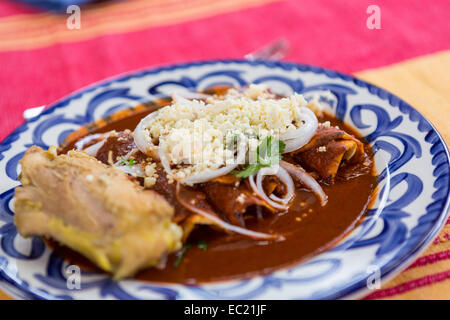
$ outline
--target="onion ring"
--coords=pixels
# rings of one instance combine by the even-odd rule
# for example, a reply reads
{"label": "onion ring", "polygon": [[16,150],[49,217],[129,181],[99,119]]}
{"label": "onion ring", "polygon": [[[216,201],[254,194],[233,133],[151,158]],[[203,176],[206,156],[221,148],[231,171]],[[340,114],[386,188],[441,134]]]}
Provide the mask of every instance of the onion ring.
{"label": "onion ring", "polygon": [[300,166],[292,164],[288,162],[281,160],[280,164],[293,178],[301,183],[314,193],[316,197],[320,200],[321,206],[325,206],[328,200],[327,196],[324,192],[319,183]]}
{"label": "onion ring", "polygon": [[287,188],[287,194],[282,198],[280,198],[273,194],[270,195],[269,198],[275,201],[276,201],[288,204],[294,196],[295,188],[294,183],[291,177],[287,171],[283,168],[279,166],[276,176],[284,183]]}
{"label": "onion ring", "polygon": [[75,143],[75,147],[79,150],[82,150],[84,146],[93,140],[103,137],[106,134],[102,134],[98,133],[100,134],[94,134],[88,135],[80,139]]}
{"label": "onion ring", "polygon": [[141,166],[137,164],[138,165],[127,166],[129,165],[119,165],[115,164],[114,166],[123,172],[135,177],[144,177],[144,171]]}
{"label": "onion ring", "polygon": [[158,112],[154,111],[142,119],[136,127],[134,131],[134,141],[138,149],[145,154],[152,156],[158,155],[158,146],[154,145],[151,139],[148,134],[146,136],[145,132],[147,132],[147,127],[153,119],[157,116]]}
{"label": "onion ring", "polygon": [[281,203],[274,201],[268,196],[266,195],[262,185],[263,177],[266,175],[274,175],[278,176],[280,168],[279,166],[269,167],[261,168],[256,174],[256,184],[255,181],[255,174],[249,176],[250,185],[255,193],[267,203],[271,206],[278,209],[284,210],[288,210],[287,202],[292,198],[293,194],[293,187],[294,189],[293,183],[291,178],[290,183],[285,174],[283,174],[283,180],[287,179],[288,194],[289,198],[281,199],[277,197]]}
{"label": "onion ring", "polygon": [[318,127],[318,120],[316,116],[313,111],[306,107],[300,107],[300,118],[296,121],[304,121],[303,125],[296,130],[290,131],[280,135],[280,139],[286,144],[285,149],[283,153],[288,153],[296,150],[304,146],[309,142],[316,132]]}
{"label": "onion ring", "polygon": [[163,167],[167,175],[171,176],[172,175],[173,175],[169,160],[167,157],[167,151],[165,143],[163,139],[160,139],[160,141],[158,151],[158,156]]}
{"label": "onion ring", "polygon": [[106,140],[107,139],[104,139],[90,146],[83,150],[85,152],[89,155],[95,157],[96,157],[97,154],[100,148],[105,144]]}
{"label": "onion ring", "polygon": [[245,162],[245,159],[247,151],[246,144],[242,143],[238,147],[237,156],[235,160],[233,158],[233,163],[230,164],[215,170],[206,170],[202,172],[192,175],[186,178],[181,179],[180,182],[184,184],[191,185],[208,181],[210,180],[227,174],[233,170],[239,165]]}

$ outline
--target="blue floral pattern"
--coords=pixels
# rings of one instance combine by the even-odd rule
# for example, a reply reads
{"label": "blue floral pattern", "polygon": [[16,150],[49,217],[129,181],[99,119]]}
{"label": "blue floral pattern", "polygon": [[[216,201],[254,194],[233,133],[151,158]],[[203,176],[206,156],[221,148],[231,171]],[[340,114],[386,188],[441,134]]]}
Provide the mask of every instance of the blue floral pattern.
{"label": "blue floral pattern", "polygon": [[[310,66],[279,62],[230,60],[193,63],[148,70],[130,74],[89,87],[63,99],[44,111],[41,115],[26,122],[0,144],[0,286],[17,297],[39,299],[77,299],[100,298],[133,299],[219,299],[298,298],[303,299],[340,298],[361,293],[366,286],[369,266],[378,266],[382,278],[402,268],[432,240],[445,220],[449,203],[449,156],[445,144],[430,123],[419,113],[397,97],[375,86],[341,73]],[[174,90],[202,90],[218,84],[241,86],[248,83],[266,83],[279,94],[302,93],[308,98],[318,95],[321,100],[327,102],[330,112],[358,129],[374,147],[376,167],[379,173],[379,191],[374,205],[369,211],[364,221],[339,245],[300,265],[265,276],[248,279],[194,286],[152,284],[133,280],[116,282],[105,275],[81,271],[81,288],[69,290],[67,286],[66,263],[46,246],[40,238],[24,239],[19,236],[13,222],[12,200],[17,181],[19,161],[28,147],[38,145],[44,148],[60,143],[72,131],[89,122],[106,116],[120,109],[165,96]]]}

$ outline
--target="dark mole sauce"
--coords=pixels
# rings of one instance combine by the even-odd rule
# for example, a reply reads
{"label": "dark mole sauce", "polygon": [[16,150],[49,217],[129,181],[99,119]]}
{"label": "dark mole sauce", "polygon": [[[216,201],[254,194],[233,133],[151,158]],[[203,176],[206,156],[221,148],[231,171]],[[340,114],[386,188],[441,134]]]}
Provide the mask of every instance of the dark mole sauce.
{"label": "dark mole sauce", "polygon": [[[254,240],[235,234],[229,234],[203,226],[197,227],[186,242],[193,244],[191,248],[186,252],[181,263],[176,267],[174,266],[177,256],[173,254],[169,256],[164,269],[148,268],[135,275],[136,279],[155,282],[183,283],[192,284],[213,281],[229,280],[235,278],[246,278],[271,272],[278,269],[292,266],[336,244],[359,223],[374,197],[376,186],[376,175],[373,167],[372,152],[369,146],[365,144],[366,152],[369,156],[369,165],[364,168],[362,164],[347,168],[341,168],[339,172],[349,170],[353,178],[348,180],[338,179],[331,185],[321,184],[324,191],[328,196],[328,204],[322,208],[316,198],[309,192],[304,189],[297,189],[297,195],[288,212],[279,214],[263,213],[263,219],[253,218],[247,221],[247,227],[256,231],[281,234],[285,236],[285,240],[277,242]],[[151,111],[146,110],[108,124],[95,132],[119,131],[127,129],[134,130],[140,119]],[[52,247],[71,263],[80,265],[82,268],[98,270],[86,259],[71,250],[51,242]],[[359,138],[358,133],[350,127],[331,116],[325,115],[320,121],[328,121]],[[196,245],[200,241],[207,241],[207,250],[202,250]],[[74,146],[72,144],[64,148],[63,153],[69,150]]]}

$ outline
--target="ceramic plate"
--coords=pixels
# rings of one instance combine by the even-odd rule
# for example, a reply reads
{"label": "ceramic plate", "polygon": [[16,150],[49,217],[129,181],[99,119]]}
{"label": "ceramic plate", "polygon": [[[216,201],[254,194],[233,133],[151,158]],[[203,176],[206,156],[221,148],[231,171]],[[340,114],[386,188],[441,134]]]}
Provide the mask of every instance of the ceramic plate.
{"label": "ceramic plate", "polygon": [[[384,280],[404,269],[435,237],[445,222],[449,201],[449,157],[445,143],[430,123],[418,112],[399,98],[377,87],[347,75],[321,68],[288,63],[261,61],[209,61],[177,65],[134,72],[101,82],[79,91],[53,104],[39,116],[26,122],[0,143],[0,287],[14,297],[46,299],[292,299],[326,299],[356,297],[369,293],[369,289],[376,285],[379,277]],[[265,276],[197,286],[161,285],[133,280],[115,282],[104,274],[82,272],[80,289],[68,289],[68,275],[66,262],[45,246],[41,238],[25,239],[19,236],[13,222],[13,196],[19,170],[18,163],[27,148],[34,144],[45,148],[60,143],[71,132],[84,124],[103,117],[120,109],[129,107],[176,90],[201,90],[217,84],[244,85],[248,83],[265,83],[283,96],[297,91],[310,98],[316,95],[327,105],[330,112],[359,130],[371,144],[375,152],[375,163],[379,176],[379,188],[376,201],[360,225],[335,247],[297,266]]]}

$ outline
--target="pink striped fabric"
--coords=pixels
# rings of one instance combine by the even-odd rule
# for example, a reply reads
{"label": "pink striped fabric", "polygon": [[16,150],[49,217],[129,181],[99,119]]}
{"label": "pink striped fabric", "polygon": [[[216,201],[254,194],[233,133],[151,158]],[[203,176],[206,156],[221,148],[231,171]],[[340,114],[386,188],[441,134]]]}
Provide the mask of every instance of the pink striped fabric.
{"label": "pink striped fabric", "polygon": [[400,294],[408,291],[439,282],[450,279],[450,270],[448,270],[443,272],[430,275],[417,279],[409,281],[393,287],[386,289],[377,291],[370,295],[364,298],[364,300],[378,299],[385,298]]}
{"label": "pink striped fabric", "polygon": [[419,259],[415,261],[412,265],[407,268],[407,270],[412,268],[419,267],[435,263],[443,260],[450,259],[450,250],[445,250],[447,251],[444,251],[428,255],[420,257]]}

